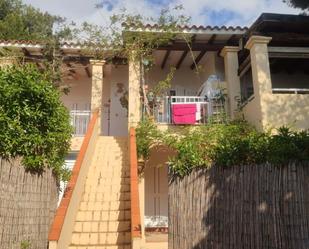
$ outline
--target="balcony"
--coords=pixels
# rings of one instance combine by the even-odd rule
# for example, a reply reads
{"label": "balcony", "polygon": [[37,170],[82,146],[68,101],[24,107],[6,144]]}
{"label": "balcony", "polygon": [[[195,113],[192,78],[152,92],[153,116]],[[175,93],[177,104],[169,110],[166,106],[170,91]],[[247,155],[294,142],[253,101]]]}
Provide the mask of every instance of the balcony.
{"label": "balcony", "polygon": [[71,110],[70,112],[71,120],[71,124],[73,127],[73,135],[78,137],[79,136],[84,136],[86,133],[87,129],[91,116],[91,111],[89,110]]}
{"label": "balcony", "polygon": [[[188,124],[192,124],[196,125],[201,124],[205,124],[211,121],[216,121],[221,116],[226,113],[226,109],[225,100],[220,98],[214,98],[208,101],[206,97],[196,96],[167,96],[157,100],[157,101],[153,106],[153,113],[155,121],[160,124],[172,124],[177,125]],[[192,111],[191,115],[190,120],[177,120],[175,115],[177,106],[180,107],[180,105],[183,107],[192,107]]]}

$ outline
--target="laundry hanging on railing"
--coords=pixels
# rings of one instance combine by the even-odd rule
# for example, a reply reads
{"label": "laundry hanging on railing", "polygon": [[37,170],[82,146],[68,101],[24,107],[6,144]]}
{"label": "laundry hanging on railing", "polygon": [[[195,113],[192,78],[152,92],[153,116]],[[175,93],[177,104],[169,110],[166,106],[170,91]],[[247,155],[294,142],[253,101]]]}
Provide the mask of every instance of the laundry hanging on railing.
{"label": "laundry hanging on railing", "polygon": [[173,123],[176,124],[195,124],[196,122],[196,118],[197,108],[196,104],[172,104],[172,113]]}

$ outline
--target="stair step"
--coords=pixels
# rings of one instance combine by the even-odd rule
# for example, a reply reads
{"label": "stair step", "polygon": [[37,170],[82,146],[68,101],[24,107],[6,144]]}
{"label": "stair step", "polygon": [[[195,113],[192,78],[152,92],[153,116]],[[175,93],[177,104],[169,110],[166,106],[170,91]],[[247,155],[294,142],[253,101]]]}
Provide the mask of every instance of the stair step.
{"label": "stair step", "polygon": [[68,249],[131,249],[131,244],[129,243],[125,244],[119,245],[108,245],[86,246],[69,246]]}
{"label": "stair step", "polygon": [[88,221],[86,222],[75,222],[74,229],[73,231],[76,233],[82,233],[80,232],[87,233],[93,233],[112,232],[130,232],[130,221],[97,221],[99,222],[92,221]]}
{"label": "stair step", "polygon": [[[130,169],[128,168],[129,169],[124,169],[114,170],[116,169],[100,170],[94,171],[90,174],[88,174],[87,179],[95,179],[102,178],[119,177],[130,177]],[[100,176],[101,173],[101,178]]]}
{"label": "stair step", "polygon": [[130,190],[130,185],[128,184],[124,185],[111,185],[113,186],[100,185],[96,186],[90,185],[85,186],[85,192],[88,193],[114,193],[129,192]]}
{"label": "stair step", "polygon": [[130,168],[128,152],[128,138],[124,137],[120,138],[116,137],[106,137],[100,136],[97,141],[95,149],[86,179],[84,190],[75,220],[71,241],[70,249],[131,249],[131,220],[130,183]]}
{"label": "stair step", "polygon": [[79,211],[77,212],[76,221],[126,221],[131,219],[131,211],[129,210],[123,210],[119,211],[120,210],[116,211]]}
{"label": "stair step", "polygon": [[102,201],[90,202],[86,202],[82,201],[80,204],[79,209],[81,211],[94,211],[113,210],[126,210],[130,209],[131,205],[130,201]]}
{"label": "stair step", "polygon": [[122,193],[88,193],[83,195],[82,201],[88,201],[92,202],[97,201],[130,201],[130,192],[124,192]]}
{"label": "stair step", "polygon": [[112,178],[88,178],[86,181],[86,185],[90,186],[99,185],[105,186],[116,185],[129,185],[130,183],[130,178],[128,177],[116,177]]}
{"label": "stair step", "polygon": [[95,233],[77,233],[73,232],[72,235],[71,245],[110,245],[125,244],[129,244],[131,240],[131,233],[129,232],[115,232]]}

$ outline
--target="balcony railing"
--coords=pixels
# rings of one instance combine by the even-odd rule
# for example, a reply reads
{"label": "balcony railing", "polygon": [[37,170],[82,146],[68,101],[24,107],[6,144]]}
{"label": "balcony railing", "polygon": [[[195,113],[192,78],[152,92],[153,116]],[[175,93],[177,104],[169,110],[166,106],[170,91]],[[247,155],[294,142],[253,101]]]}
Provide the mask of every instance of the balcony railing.
{"label": "balcony railing", "polygon": [[73,134],[76,136],[84,136],[86,133],[91,116],[91,111],[89,110],[71,110],[70,112],[71,120],[71,124],[73,127]]}
{"label": "balcony railing", "polygon": [[272,91],[274,93],[282,93],[299,94],[309,94],[309,88],[273,88]]}
{"label": "balcony railing", "polygon": [[153,109],[155,119],[157,123],[173,124],[172,111],[172,105],[183,104],[196,104],[197,108],[196,123],[194,124],[204,124],[209,121],[211,117],[216,116],[222,113],[225,113],[225,101],[221,101],[217,99],[208,101],[205,97],[195,96],[167,96],[157,101]]}

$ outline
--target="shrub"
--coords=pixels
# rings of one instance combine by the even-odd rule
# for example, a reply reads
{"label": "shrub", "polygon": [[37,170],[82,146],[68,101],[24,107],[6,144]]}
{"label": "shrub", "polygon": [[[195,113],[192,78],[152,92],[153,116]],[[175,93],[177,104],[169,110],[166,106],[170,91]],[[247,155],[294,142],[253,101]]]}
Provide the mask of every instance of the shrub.
{"label": "shrub", "polygon": [[64,163],[64,159],[69,149],[72,130],[70,123],[70,117],[68,112],[60,100],[60,94],[57,90],[44,74],[40,73],[37,68],[32,65],[28,65],[21,67],[16,66],[0,69],[0,156],[7,158],[13,158],[19,156],[23,157],[23,163],[26,169],[35,172],[41,172],[46,167],[52,168],[54,172],[58,177],[63,178],[67,173],[63,167]]}
{"label": "shrub", "polygon": [[141,121],[138,126],[136,130],[136,135],[137,141],[136,139],[137,147],[137,154],[139,159],[147,160],[149,158],[150,154],[150,148],[157,142],[160,137],[160,133],[157,128],[154,122],[149,118],[147,117]]}
{"label": "shrub", "polygon": [[[172,173],[182,176],[190,173],[192,169],[199,167],[210,167],[214,165],[219,166],[226,167],[234,165],[243,165],[254,164],[271,163],[275,165],[281,165],[293,161],[309,161],[309,132],[305,131],[295,132],[286,127],[280,127],[274,136],[269,132],[259,132],[247,123],[243,121],[233,121],[222,124],[208,124],[203,126],[187,128],[180,134],[162,133],[156,132],[154,124],[149,128],[142,122],[139,126],[139,130],[152,131],[149,134],[156,134],[155,141],[166,145],[172,148],[177,152],[175,156],[171,158],[169,163]],[[149,136],[145,131],[144,133],[137,133],[137,141],[146,141],[148,142],[138,144],[140,150],[145,151],[149,154],[149,147],[152,143],[153,136]],[[142,138],[138,137],[142,134]]]}

